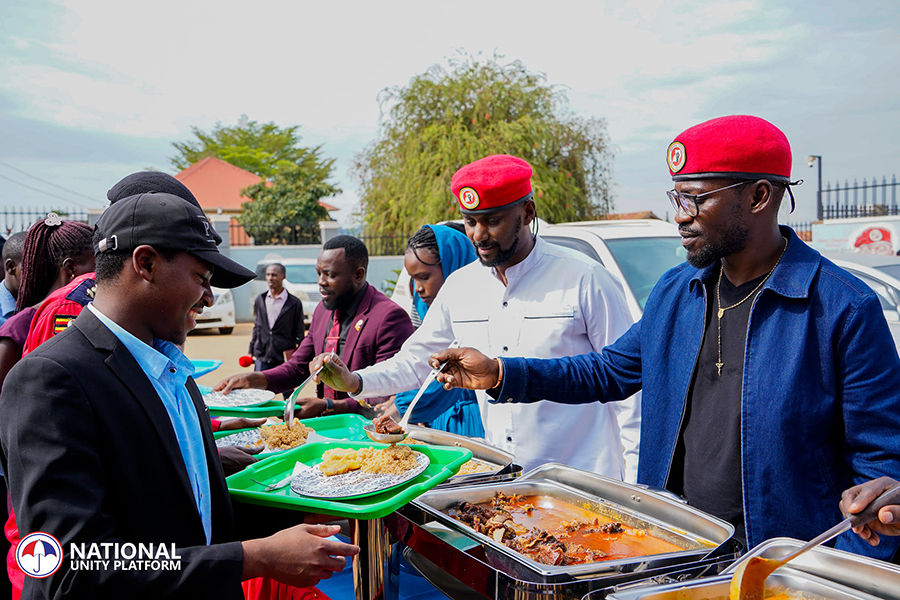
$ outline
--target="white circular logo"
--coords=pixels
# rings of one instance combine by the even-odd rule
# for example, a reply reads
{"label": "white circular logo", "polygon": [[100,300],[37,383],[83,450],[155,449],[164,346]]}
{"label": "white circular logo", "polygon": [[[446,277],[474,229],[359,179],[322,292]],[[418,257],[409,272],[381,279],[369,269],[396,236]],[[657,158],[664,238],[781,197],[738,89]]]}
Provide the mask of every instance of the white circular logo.
{"label": "white circular logo", "polygon": [[677,173],[684,167],[686,160],[686,153],[684,145],[681,142],[675,141],[670,144],[667,153],[667,160],[669,168],[673,173]]}
{"label": "white circular logo", "polygon": [[464,187],[459,190],[459,194],[460,202],[464,208],[471,210],[477,207],[480,202],[480,198],[477,192],[472,187]]}
{"label": "white circular logo", "polygon": [[56,572],[62,563],[63,557],[62,547],[57,539],[51,535],[41,532],[34,532],[24,537],[19,543],[16,553],[16,560],[21,570],[27,575],[34,578],[45,578]]}
{"label": "white circular logo", "polygon": [[872,242],[877,242],[883,240],[883,234],[881,230],[877,229],[872,229],[869,233],[869,237]]}

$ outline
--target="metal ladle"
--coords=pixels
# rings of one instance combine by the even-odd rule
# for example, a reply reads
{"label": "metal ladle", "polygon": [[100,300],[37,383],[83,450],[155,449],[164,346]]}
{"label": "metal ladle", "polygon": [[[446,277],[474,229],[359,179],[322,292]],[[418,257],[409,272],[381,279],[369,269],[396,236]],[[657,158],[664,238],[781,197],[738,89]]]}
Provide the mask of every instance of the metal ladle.
{"label": "metal ladle", "polygon": [[[438,374],[446,367],[449,361],[446,361],[437,368],[432,370],[427,377],[407,409],[399,425],[403,432],[398,434],[385,434],[376,432],[374,424],[370,423],[364,426],[364,430],[367,436],[373,441],[381,443],[393,444],[405,440],[409,434],[409,420],[413,412],[413,409],[428,387],[435,379]],[[448,349],[454,349],[459,347],[460,343],[459,339],[454,339],[448,347]]]}
{"label": "metal ladle", "polygon": [[779,559],[766,559],[758,556],[752,557],[740,564],[733,574],[730,587],[730,600],[763,600],[765,596],[765,581],[769,575],[784,564],[810,549],[828,541],[853,527],[864,525],[877,519],[879,510],[887,505],[900,503],[900,484],[882,493],[861,512],[852,514],[841,522],[786,556]]}

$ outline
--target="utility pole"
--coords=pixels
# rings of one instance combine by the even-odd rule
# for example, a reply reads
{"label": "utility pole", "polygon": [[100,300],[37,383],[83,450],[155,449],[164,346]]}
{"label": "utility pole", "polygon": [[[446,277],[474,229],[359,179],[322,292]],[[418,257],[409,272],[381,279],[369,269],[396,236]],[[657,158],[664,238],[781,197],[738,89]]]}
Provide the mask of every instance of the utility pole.
{"label": "utility pole", "polygon": [[822,198],[822,157],[818,155],[811,155],[807,157],[808,164],[811,169],[817,162],[818,168],[818,177],[817,200],[817,220],[822,221],[824,212]]}

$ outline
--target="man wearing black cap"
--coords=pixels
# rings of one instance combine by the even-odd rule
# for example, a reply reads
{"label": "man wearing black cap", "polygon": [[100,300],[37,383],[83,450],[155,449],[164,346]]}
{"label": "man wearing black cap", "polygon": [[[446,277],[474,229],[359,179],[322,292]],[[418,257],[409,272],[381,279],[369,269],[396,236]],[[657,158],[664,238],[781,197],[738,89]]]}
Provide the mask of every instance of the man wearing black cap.
{"label": "man wearing black cap", "polygon": [[[516,403],[548,398],[563,403],[615,401],[642,388],[644,413],[638,482],[682,493],[692,505],[733,523],[736,537],[751,547],[777,535],[809,540],[843,519],[838,507],[843,489],[880,476],[900,473],[900,362],[877,297],[866,285],[807,246],[790,228],[778,225],[778,213],[785,190],[790,194],[791,152],[786,136],[772,124],[751,115],[714,119],[686,130],[669,145],[668,165],[676,187],[669,192],[689,261],[664,274],[650,295],[641,320],[612,345],[597,353],[546,361],[502,357],[492,360],[470,349],[435,353],[432,361],[454,359],[439,379],[452,386],[490,388],[495,402]],[[895,553],[896,539],[873,549],[848,532],[836,540],[839,548],[884,559]]]}
{"label": "man wearing black cap", "polygon": [[[99,219],[94,237],[97,260],[97,288],[94,301],[67,329],[28,355],[10,372],[0,396],[0,446],[22,538],[20,560],[25,572],[43,577],[26,577],[23,597],[192,597],[243,598],[240,581],[264,575],[293,585],[308,586],[338,570],[359,548],[323,539],[337,531],[333,527],[300,525],[263,539],[234,541],[232,508],[212,436],[207,411],[191,376],[193,365],[176,347],[194,325],[194,319],[214,301],[209,285],[232,288],[251,280],[255,274],[220,254],[208,220],[199,208],[178,196],[160,193],[132,196],[113,203]],[[164,548],[172,571],[128,558],[128,547]],[[43,542],[43,568],[24,542],[37,531],[58,542],[53,554],[46,553],[49,541]],[[108,559],[85,564],[75,558],[91,558]]]}

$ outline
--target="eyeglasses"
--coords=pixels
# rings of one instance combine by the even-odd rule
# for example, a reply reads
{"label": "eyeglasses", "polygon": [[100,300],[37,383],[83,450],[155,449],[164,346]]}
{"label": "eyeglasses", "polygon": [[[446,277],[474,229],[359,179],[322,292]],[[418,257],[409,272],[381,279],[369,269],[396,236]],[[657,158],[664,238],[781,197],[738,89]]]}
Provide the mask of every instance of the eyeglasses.
{"label": "eyeglasses", "polygon": [[673,189],[666,192],[671,203],[676,212],[680,209],[689,217],[696,217],[699,213],[699,204],[698,200],[706,196],[752,182],[748,180],[746,180],[735,184],[697,195],[681,193]]}

